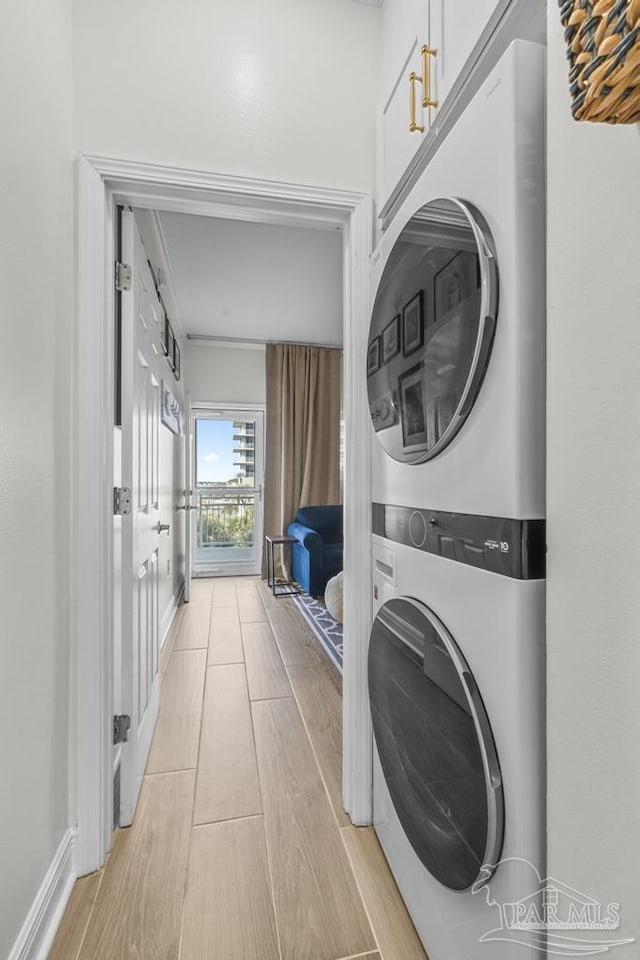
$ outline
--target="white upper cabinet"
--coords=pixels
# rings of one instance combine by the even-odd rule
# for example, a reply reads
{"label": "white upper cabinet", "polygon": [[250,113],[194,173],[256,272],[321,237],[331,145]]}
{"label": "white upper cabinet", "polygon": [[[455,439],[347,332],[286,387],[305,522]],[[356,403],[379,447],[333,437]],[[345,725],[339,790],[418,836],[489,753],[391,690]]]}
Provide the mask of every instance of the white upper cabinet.
{"label": "white upper cabinet", "polygon": [[428,29],[429,0],[384,0],[381,8],[383,40],[381,70],[381,86],[383,98],[387,97],[395,86],[409,55],[410,48]]}
{"label": "white upper cabinet", "polygon": [[436,96],[443,103],[465,64],[492,14],[498,5],[498,0],[429,0],[430,14],[430,28],[432,44],[437,50],[434,60],[434,76]]}
{"label": "white upper cabinet", "polygon": [[384,0],[382,7],[382,49],[381,82],[383,159],[383,192],[381,206],[387,201],[424,139],[494,11],[503,0]]}
{"label": "white upper cabinet", "polygon": [[423,106],[423,84],[415,78],[422,77],[422,46],[428,41],[429,27],[429,0],[384,0],[382,8],[382,72],[381,81],[383,160],[383,201],[387,199],[421,143],[430,124],[430,109]]}

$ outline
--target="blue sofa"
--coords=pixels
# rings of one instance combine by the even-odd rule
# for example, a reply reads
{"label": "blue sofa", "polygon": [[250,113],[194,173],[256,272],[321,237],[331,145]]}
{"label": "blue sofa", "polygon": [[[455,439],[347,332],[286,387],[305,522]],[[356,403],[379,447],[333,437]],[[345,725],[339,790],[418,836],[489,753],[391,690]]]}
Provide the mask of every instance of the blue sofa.
{"label": "blue sofa", "polygon": [[343,505],[301,507],[294,520],[287,528],[287,534],[296,540],[291,546],[291,556],[292,576],[308,594],[315,597],[323,595],[328,580],[343,569]]}

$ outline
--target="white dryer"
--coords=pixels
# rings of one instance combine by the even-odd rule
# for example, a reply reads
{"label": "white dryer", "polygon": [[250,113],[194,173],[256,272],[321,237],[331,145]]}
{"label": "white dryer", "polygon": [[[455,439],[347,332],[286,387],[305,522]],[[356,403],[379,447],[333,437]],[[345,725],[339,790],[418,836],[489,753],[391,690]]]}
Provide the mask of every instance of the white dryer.
{"label": "white dryer", "polygon": [[373,454],[374,621],[369,649],[369,688],[374,734],[374,823],[383,848],[431,960],[531,960],[545,956],[543,932],[519,921],[539,910],[545,853],[544,780],[545,443],[544,48],[518,40],[511,45],[450,132],[390,226],[374,256],[373,307],[367,357],[369,405],[377,440]]}
{"label": "white dryer", "polygon": [[[544,955],[544,935],[531,920],[541,908],[539,882],[545,875],[544,656],[544,580],[535,577],[543,562],[535,526],[455,514],[453,518],[416,508],[395,508],[385,523],[395,539],[374,535],[374,621],[369,649],[369,688],[374,734],[374,827],[430,960],[541,960]],[[512,563],[493,573],[495,554],[483,545],[489,538],[509,545]],[[446,533],[472,561],[445,559],[437,553],[444,528]],[[378,510],[377,530],[384,519]]]}
{"label": "white dryer", "polygon": [[377,440],[373,455],[373,501],[417,505],[434,509],[515,518],[544,517],[545,461],[545,335],[544,48],[518,40],[510,46],[455,125],[389,227],[373,256],[372,316],[367,358],[369,406]]}

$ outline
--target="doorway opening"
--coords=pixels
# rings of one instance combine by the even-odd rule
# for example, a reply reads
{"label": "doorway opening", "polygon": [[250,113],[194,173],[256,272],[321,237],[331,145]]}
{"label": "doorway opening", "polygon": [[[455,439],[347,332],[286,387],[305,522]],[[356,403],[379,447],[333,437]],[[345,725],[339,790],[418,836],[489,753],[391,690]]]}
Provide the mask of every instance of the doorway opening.
{"label": "doorway opening", "polygon": [[194,577],[257,575],[261,569],[263,518],[264,439],[264,409],[245,410],[222,407],[193,407],[191,413],[191,449],[193,486],[191,494],[190,513],[192,573]]}
{"label": "doorway opening", "polygon": [[[372,198],[353,192],[255,180],[95,156],[80,156],[78,163],[78,280],[74,375],[74,410],[79,411],[74,429],[74,500],[77,520],[74,531],[74,619],[76,692],[71,747],[78,786],[76,808],[77,835],[76,868],[79,876],[100,868],[110,847],[113,818],[113,791],[114,615],[114,430],[114,314],[115,212],[118,205],[231,219],[314,227],[321,225],[341,231],[344,272],[345,554],[345,581],[350,584],[345,596],[344,744],[344,807],[357,825],[371,820],[371,733],[368,709],[365,655],[370,629],[370,491],[369,414],[366,402],[365,358],[369,303],[369,258],[372,242]],[[122,752],[131,750],[125,740]]]}

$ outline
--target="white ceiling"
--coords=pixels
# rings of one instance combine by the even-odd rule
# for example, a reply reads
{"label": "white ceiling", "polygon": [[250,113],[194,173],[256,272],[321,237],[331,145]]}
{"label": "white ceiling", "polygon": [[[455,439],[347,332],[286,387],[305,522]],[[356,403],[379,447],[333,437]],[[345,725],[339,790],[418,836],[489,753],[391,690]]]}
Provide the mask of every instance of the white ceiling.
{"label": "white ceiling", "polygon": [[185,333],[239,339],[295,341],[336,345],[342,344],[342,233],[338,231],[278,226],[163,212],[158,217],[169,266],[169,280],[181,326]]}

